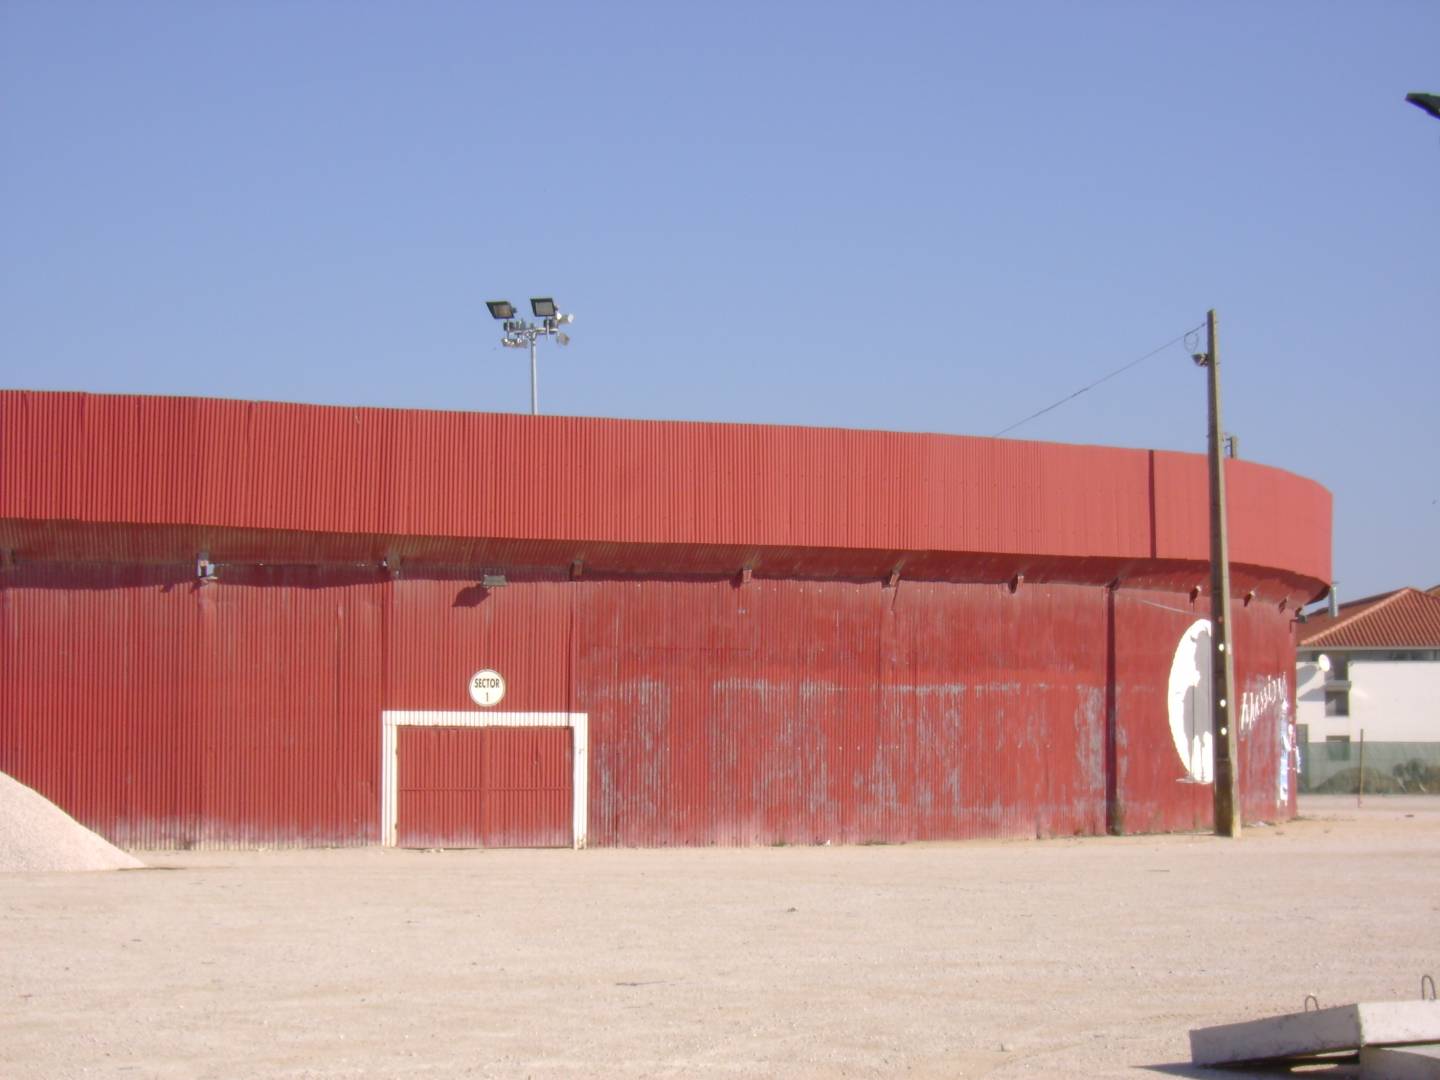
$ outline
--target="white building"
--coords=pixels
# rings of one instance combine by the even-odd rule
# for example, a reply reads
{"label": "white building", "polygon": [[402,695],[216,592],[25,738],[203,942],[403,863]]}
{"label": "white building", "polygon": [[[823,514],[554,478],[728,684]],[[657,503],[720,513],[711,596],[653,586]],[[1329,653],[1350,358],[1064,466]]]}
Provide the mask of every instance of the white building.
{"label": "white building", "polygon": [[1333,786],[1347,791],[1360,764],[1360,742],[1364,740],[1366,789],[1440,790],[1440,589],[1428,592],[1407,588],[1341,605],[1335,613],[1315,615],[1297,626],[1297,718],[1299,742],[1306,748],[1302,764],[1302,790],[1315,790],[1335,778]]}

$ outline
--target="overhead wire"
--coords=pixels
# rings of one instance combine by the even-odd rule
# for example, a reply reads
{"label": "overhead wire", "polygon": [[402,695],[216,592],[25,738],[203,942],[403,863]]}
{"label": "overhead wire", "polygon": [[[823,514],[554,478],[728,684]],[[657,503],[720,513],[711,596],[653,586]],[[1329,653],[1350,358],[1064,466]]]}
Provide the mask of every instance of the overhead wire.
{"label": "overhead wire", "polygon": [[994,437],[999,437],[1055,409],[1079,396],[1182,342],[1187,342],[1203,328],[1205,324],[1201,324],[1184,332],[1136,359],[1127,363],[1064,397],[994,433]]}

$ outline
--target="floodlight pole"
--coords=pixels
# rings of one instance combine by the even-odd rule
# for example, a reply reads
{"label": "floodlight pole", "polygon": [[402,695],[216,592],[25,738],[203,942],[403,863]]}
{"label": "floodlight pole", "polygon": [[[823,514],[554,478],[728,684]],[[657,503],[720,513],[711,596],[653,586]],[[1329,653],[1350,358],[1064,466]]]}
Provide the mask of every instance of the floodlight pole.
{"label": "floodlight pole", "polygon": [[[532,300],[538,323],[515,317],[514,306],[507,301],[492,301],[487,303],[493,317],[503,322],[504,335],[500,341],[505,347],[518,348],[528,345],[530,357],[531,381],[531,416],[538,416],[538,339],[553,335],[561,346],[568,344],[570,339],[560,328],[573,322],[573,315],[559,312],[551,298]],[[542,315],[540,311],[549,311]]]}
{"label": "floodlight pole", "polygon": [[538,416],[538,386],[537,363],[537,339],[535,334],[529,334],[529,343],[531,374],[531,416]]}
{"label": "floodlight pole", "polygon": [[1224,474],[1224,444],[1221,411],[1216,311],[1207,312],[1207,353],[1195,359],[1207,368],[1209,429],[1208,436],[1211,584],[1211,692],[1213,763],[1213,810],[1215,835],[1237,838],[1241,833],[1236,766],[1237,731],[1232,721],[1234,672],[1230,627],[1231,604]]}

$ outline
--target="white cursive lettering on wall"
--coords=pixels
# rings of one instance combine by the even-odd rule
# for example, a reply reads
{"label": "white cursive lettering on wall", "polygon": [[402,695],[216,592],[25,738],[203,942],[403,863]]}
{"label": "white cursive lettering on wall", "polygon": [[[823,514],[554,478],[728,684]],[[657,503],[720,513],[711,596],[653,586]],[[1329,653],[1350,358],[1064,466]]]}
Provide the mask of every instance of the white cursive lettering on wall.
{"label": "white cursive lettering on wall", "polygon": [[1278,706],[1280,716],[1284,717],[1289,712],[1289,694],[1288,679],[1284,675],[1268,677],[1256,690],[1245,692],[1242,696],[1241,721],[1241,732],[1248,732],[1259,719]]}

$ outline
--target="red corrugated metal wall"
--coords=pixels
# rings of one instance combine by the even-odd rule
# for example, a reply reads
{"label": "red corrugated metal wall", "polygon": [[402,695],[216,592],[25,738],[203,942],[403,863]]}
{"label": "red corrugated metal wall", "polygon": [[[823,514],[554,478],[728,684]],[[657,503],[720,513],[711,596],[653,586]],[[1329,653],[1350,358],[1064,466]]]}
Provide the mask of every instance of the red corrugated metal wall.
{"label": "red corrugated metal wall", "polygon": [[[1206,828],[1212,821],[1212,786],[1189,781],[1184,763],[1175,750],[1168,723],[1168,674],[1180,637],[1194,621],[1210,617],[1208,602],[1191,603],[1186,596],[1156,591],[1119,589],[1115,594],[1115,644],[1117,716],[1117,806],[1123,831],[1144,832]],[[1250,821],[1271,821],[1294,816],[1293,760],[1288,759],[1283,741],[1294,715],[1294,650],[1291,629],[1292,612],[1281,612],[1275,604],[1234,602],[1232,613],[1236,685],[1244,712],[1246,694],[1267,699],[1253,710],[1253,722],[1242,723],[1237,750],[1243,815]],[[1282,770],[1288,770],[1284,800],[1279,799]]]}
{"label": "red corrugated metal wall", "polygon": [[[467,677],[482,666],[501,669],[510,684],[505,710],[588,713],[591,844],[815,842],[1086,832],[1197,827],[1209,819],[1209,788],[1188,783],[1169,728],[1167,677],[1180,634],[1207,610],[1188,590],[1208,580],[1205,460],[1193,455],[933,435],[345,408],[0,390],[0,766],[118,841],[132,845],[368,843],[380,839],[381,710],[468,710]],[[1291,614],[1329,581],[1329,495],[1317,484],[1261,465],[1226,463],[1235,587],[1258,598],[1235,609],[1237,676],[1247,707],[1239,757],[1247,816],[1286,813],[1287,694],[1293,698]],[[545,790],[555,752],[495,737],[402,733],[412,840],[554,838],[546,809],[516,809],[500,832],[468,826],[461,780],[411,772],[443,743],[482,771],[493,758],[518,778],[492,806]],[[219,582],[196,582],[199,552],[221,564]],[[511,585],[487,591],[475,583],[484,571],[505,571]],[[432,811],[417,810],[423,790],[449,792]]]}
{"label": "red corrugated metal wall", "polygon": [[1274,605],[1256,602],[1249,605],[1233,604],[1232,620],[1235,624],[1235,677],[1241,723],[1238,762],[1243,816],[1250,821],[1287,820],[1295,815],[1297,786],[1295,655],[1293,613],[1279,612]]}
{"label": "red corrugated metal wall", "polygon": [[1186,595],[1150,590],[1118,590],[1114,597],[1117,825],[1122,832],[1144,832],[1200,828],[1211,821],[1212,787],[1187,781],[1185,764],[1176,751],[1171,734],[1168,699],[1170,670],[1176,647],[1187,628],[1199,618],[1209,618],[1208,605],[1193,606]]}
{"label": "red corrugated metal wall", "polygon": [[[909,553],[955,552],[1081,559],[1204,562],[1208,557],[1206,465],[1200,455],[951,436],[823,429],[346,408],[194,399],[0,391],[0,521],[120,523],[208,530],[249,529],[390,538],[479,538],[571,542],[576,553],[610,545],[735,545],[756,549],[845,549]],[[1330,496],[1319,484],[1261,465],[1233,460],[1226,464],[1233,562],[1327,583],[1329,579]],[[46,557],[44,536],[0,534],[19,557]],[[112,529],[107,540],[130,543],[132,534]]]}
{"label": "red corrugated metal wall", "polygon": [[80,819],[122,843],[139,846],[356,842],[376,838],[382,641],[379,583],[355,583],[314,570],[254,571],[251,582],[198,586],[190,569],[72,564],[29,566],[0,586],[0,769],[36,788]]}
{"label": "red corrugated metal wall", "polygon": [[572,843],[572,776],[571,731],[567,728],[479,727],[401,727],[398,739],[398,791],[397,842],[403,847],[569,847]]}
{"label": "red corrugated metal wall", "polygon": [[[0,589],[0,767],[125,845],[373,843],[378,839],[381,710],[468,709],[467,676],[488,665],[507,676],[506,710],[589,714],[590,844],[635,845],[856,841],[1103,832],[1108,801],[1125,831],[1201,827],[1209,820],[1209,787],[1187,784],[1169,732],[1166,698],[1170,661],[1183,630],[1207,612],[1182,593],[1115,591],[1096,587],[872,582],[567,579],[514,573],[510,586],[484,593],[471,582],[270,568],[198,587],[183,570],[18,566]],[[1256,695],[1277,678],[1293,691],[1289,619],[1272,604],[1236,605],[1237,681]],[[1247,816],[1276,818],[1275,779],[1285,758],[1274,708],[1240,742]],[[525,780],[521,747],[514,788],[550,791],[548,809],[517,810],[515,820],[551,821],[507,842],[564,843],[569,827],[551,778],[556,758]],[[458,809],[422,816],[408,843],[495,843],[504,831],[450,829]],[[409,748],[442,735],[402,732],[401,770],[416,767]],[[536,738],[569,738],[561,728]]]}

